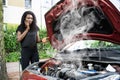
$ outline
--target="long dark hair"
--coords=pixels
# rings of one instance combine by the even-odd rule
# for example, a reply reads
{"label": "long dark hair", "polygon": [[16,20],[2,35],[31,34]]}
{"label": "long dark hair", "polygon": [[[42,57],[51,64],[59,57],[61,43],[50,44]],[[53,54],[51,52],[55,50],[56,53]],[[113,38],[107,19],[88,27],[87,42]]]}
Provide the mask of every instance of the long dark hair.
{"label": "long dark hair", "polygon": [[30,29],[33,30],[37,30],[38,28],[38,26],[36,24],[36,18],[35,14],[31,11],[28,11],[24,12],[22,16],[20,25],[18,26],[25,27],[25,23],[24,22],[26,18],[27,15],[29,14],[33,16],[33,20],[31,26],[30,24]]}

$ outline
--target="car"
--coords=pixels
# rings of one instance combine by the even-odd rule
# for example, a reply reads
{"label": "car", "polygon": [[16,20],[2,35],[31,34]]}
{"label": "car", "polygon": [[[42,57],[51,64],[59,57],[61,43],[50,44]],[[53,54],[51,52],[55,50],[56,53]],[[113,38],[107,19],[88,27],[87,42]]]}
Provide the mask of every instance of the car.
{"label": "car", "polygon": [[21,76],[21,80],[120,80],[120,0],[60,0],[57,4],[50,9],[45,15],[45,19],[47,32],[48,37],[52,47],[57,50],[57,51],[53,57],[44,61],[36,62],[30,65],[23,71]]}

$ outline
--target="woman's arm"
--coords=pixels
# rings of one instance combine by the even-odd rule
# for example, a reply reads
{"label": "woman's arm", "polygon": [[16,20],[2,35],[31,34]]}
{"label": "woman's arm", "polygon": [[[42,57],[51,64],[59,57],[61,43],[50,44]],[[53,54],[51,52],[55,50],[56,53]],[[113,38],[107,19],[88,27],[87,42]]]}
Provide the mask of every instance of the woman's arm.
{"label": "woman's arm", "polygon": [[26,29],[22,34],[19,30],[17,33],[17,40],[18,42],[22,41],[24,37],[25,37],[29,30],[29,29],[26,28]]}
{"label": "woman's arm", "polygon": [[37,36],[36,40],[37,38],[37,43],[43,42],[42,41],[39,36],[39,32],[37,30],[37,34],[36,38]]}
{"label": "woman's arm", "polygon": [[37,43],[41,42],[44,43],[48,41],[48,37],[43,37],[45,38],[40,39],[39,34],[39,32],[37,32]]}
{"label": "woman's arm", "polygon": [[19,30],[17,33],[17,41],[19,42],[23,40],[23,39],[26,35],[30,29],[30,25],[28,21],[25,21],[25,24],[26,28],[24,32],[22,34]]}

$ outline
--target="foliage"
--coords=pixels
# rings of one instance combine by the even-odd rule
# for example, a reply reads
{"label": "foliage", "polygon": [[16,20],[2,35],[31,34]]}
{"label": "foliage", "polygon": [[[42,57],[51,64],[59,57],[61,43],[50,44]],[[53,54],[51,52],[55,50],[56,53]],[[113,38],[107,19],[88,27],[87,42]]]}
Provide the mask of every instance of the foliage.
{"label": "foliage", "polygon": [[4,35],[5,49],[5,50],[7,53],[19,50],[19,45],[16,40],[16,29],[17,25],[7,24],[6,25],[7,27],[5,28],[7,28],[5,32],[4,33],[5,37]]}
{"label": "foliage", "polygon": [[94,42],[90,44],[92,48],[106,48],[113,47],[117,47],[118,49],[119,45],[111,43],[112,42],[100,41],[99,40],[97,41],[98,40],[94,41]]}
{"label": "foliage", "polygon": [[7,57],[5,58],[7,62],[14,62],[19,61],[20,57],[20,52],[11,52],[5,56]]}
{"label": "foliage", "polygon": [[39,49],[39,53],[40,59],[53,57],[54,53],[56,52],[55,49],[53,49],[49,42],[48,43],[42,44],[41,49]]}

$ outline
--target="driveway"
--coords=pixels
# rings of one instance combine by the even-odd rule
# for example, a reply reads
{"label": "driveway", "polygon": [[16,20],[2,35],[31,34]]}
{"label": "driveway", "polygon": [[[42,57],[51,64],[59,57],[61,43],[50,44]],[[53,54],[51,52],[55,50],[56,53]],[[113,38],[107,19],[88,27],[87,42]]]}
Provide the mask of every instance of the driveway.
{"label": "driveway", "polygon": [[[7,64],[6,62],[8,76],[9,78],[9,80],[19,80],[20,78],[21,72],[22,72],[20,63],[18,62],[8,62]],[[41,61],[45,61],[49,59],[40,59],[42,60],[38,60]]]}
{"label": "driveway", "polygon": [[8,62],[10,63],[6,63],[8,76],[9,76],[9,80],[19,80],[20,79],[21,71],[21,67],[19,63],[20,62]]}

